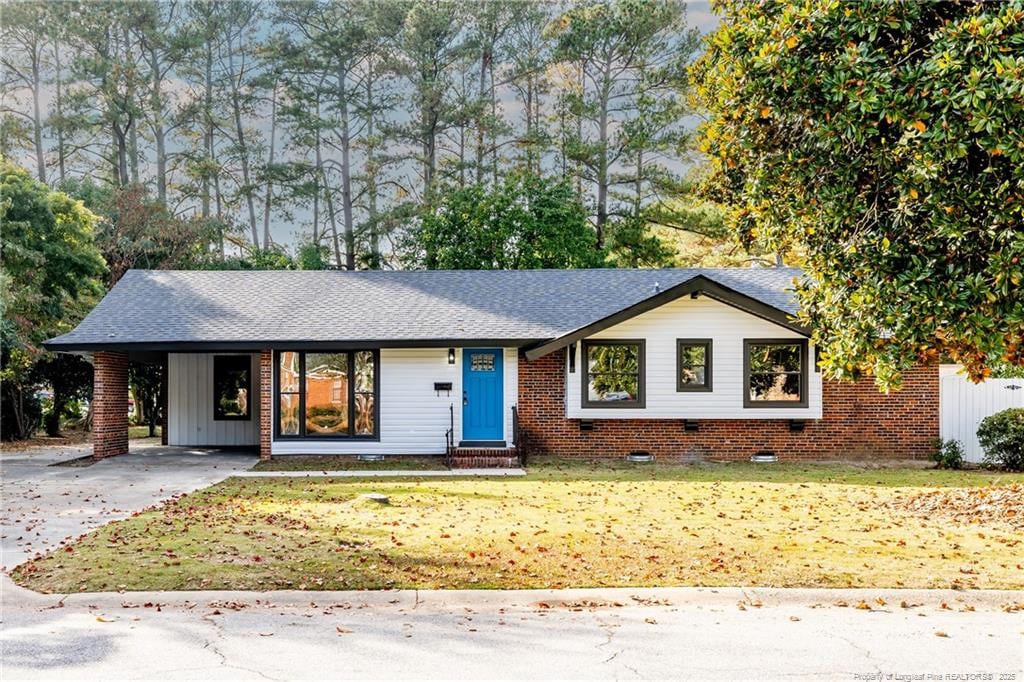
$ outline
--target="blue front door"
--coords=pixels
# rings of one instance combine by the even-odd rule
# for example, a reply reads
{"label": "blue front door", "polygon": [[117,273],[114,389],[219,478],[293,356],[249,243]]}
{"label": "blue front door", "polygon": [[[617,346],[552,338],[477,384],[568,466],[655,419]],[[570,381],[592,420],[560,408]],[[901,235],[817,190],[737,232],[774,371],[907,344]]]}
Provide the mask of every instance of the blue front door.
{"label": "blue front door", "polygon": [[463,441],[503,441],[502,413],[503,409],[503,357],[500,349],[463,349]]}

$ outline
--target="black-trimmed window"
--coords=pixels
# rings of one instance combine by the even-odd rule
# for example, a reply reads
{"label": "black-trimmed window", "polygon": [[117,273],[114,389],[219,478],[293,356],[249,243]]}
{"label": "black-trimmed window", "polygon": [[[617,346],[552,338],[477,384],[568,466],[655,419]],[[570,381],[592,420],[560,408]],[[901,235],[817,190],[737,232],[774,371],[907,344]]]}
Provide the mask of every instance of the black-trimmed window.
{"label": "black-trimmed window", "polygon": [[744,339],[744,407],[807,407],[808,401],[807,340],[781,339]]}
{"label": "black-trimmed window", "polygon": [[251,420],[252,375],[252,358],[248,355],[213,355],[213,418],[217,421],[228,421],[233,420],[242,421]]}
{"label": "black-trimmed window", "polygon": [[582,406],[601,408],[642,408],[645,404],[645,344],[643,340],[628,339],[624,340],[594,340],[582,342],[582,353],[585,370],[582,383]]}
{"label": "black-trimmed window", "polygon": [[276,398],[278,403],[276,432],[278,438],[343,439],[377,439],[379,435],[379,353],[373,350],[329,352],[278,351],[277,355]]}
{"label": "black-trimmed window", "polygon": [[676,392],[687,392],[691,391],[704,392],[712,390],[712,339],[677,339],[676,378]]}

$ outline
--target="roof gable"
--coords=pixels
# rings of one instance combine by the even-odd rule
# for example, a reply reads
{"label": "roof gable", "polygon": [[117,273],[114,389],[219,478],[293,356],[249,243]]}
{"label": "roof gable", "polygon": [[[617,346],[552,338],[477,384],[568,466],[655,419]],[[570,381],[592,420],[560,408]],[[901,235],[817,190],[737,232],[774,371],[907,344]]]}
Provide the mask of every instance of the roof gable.
{"label": "roof gable", "polygon": [[703,275],[698,275],[666,290],[655,293],[643,300],[582,327],[526,350],[527,359],[533,359],[545,355],[643,313],[687,295],[703,295],[801,334],[809,336],[809,330],[795,322],[792,314],[769,305],[760,300],[721,284]]}

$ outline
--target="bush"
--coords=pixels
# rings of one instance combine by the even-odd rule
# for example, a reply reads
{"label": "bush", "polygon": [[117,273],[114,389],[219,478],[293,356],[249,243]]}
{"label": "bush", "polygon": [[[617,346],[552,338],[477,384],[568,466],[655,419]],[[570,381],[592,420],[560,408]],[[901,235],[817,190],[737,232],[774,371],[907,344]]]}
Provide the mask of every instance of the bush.
{"label": "bush", "polygon": [[935,442],[936,449],[931,458],[936,464],[938,469],[961,469],[964,461],[964,449],[959,440],[937,438]]}
{"label": "bush", "polygon": [[1024,471],[1024,408],[1010,408],[985,418],[980,425],[977,432],[978,439],[985,452],[985,463],[1011,471]]}

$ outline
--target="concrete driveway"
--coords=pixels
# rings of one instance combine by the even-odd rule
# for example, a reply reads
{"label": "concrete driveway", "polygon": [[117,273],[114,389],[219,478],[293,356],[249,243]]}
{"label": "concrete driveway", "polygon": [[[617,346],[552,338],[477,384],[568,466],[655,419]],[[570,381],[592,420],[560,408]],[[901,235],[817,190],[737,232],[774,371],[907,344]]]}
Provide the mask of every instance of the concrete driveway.
{"label": "concrete driveway", "polygon": [[1022,680],[1024,617],[1004,609],[1022,598],[1019,593],[888,590],[802,590],[679,588],[540,591],[181,593],[84,594],[46,597],[14,589],[5,595],[4,625],[0,637],[4,679],[142,680],[499,679],[697,679],[766,680],[803,678],[847,680]]}
{"label": "concrete driveway", "polygon": [[236,472],[249,469],[258,459],[254,454],[208,449],[194,449],[132,443],[131,454],[102,460],[89,466],[51,466],[91,454],[90,446],[47,448],[35,448],[22,452],[0,453],[0,553],[3,570],[8,571],[37,553],[46,552],[67,538],[82,535],[112,520],[128,517],[135,512],[175,496],[213,484]]}

